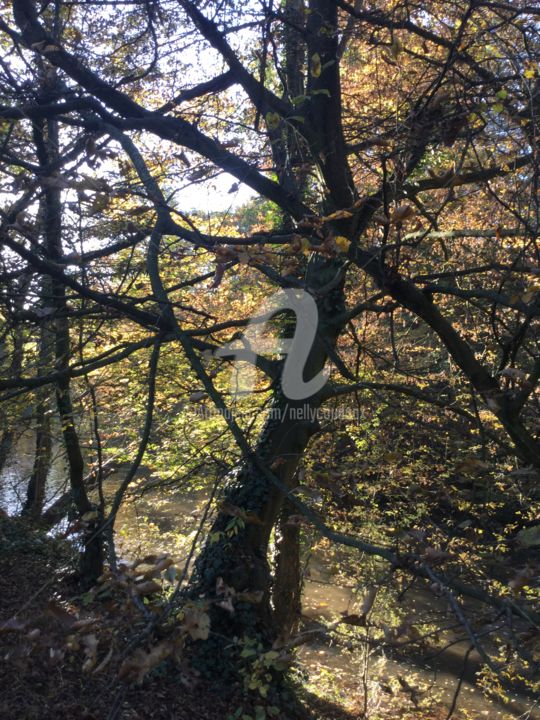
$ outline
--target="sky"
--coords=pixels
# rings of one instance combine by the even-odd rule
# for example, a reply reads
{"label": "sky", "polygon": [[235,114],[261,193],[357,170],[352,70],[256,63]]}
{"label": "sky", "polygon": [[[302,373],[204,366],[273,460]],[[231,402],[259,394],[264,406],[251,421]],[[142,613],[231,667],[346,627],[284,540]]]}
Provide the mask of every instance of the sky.
{"label": "sky", "polygon": [[[239,184],[235,178],[226,172],[208,182],[192,185],[183,189],[176,195],[177,205],[186,211],[193,210],[200,212],[209,211],[216,212],[225,212],[243,205],[257,195],[249,186]],[[235,183],[239,188],[231,193],[229,191]]]}

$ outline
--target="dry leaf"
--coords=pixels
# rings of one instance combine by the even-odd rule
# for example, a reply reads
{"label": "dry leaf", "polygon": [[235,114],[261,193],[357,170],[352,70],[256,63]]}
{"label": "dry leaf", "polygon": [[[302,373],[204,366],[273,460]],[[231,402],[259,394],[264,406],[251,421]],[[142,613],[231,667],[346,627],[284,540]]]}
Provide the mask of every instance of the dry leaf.
{"label": "dry leaf", "polygon": [[145,596],[154,594],[161,591],[161,586],[152,580],[135,584],[135,590],[137,594]]}
{"label": "dry leaf", "polygon": [[122,663],[118,674],[119,678],[127,682],[141,684],[146,674],[164,660],[168,658],[176,649],[175,644],[170,640],[165,640],[151,648],[149,652],[142,649],[138,649]]}
{"label": "dry leaf", "polygon": [[402,223],[406,220],[414,216],[416,211],[411,205],[407,204],[403,204],[396,208],[393,213],[390,220],[392,224],[398,225]]}
{"label": "dry leaf", "polygon": [[95,666],[97,659],[97,650],[99,642],[95,634],[82,636],[81,641],[84,647],[85,654],[86,658],[81,670],[84,672],[90,672]]}
{"label": "dry leaf", "polygon": [[210,617],[202,608],[194,607],[190,607],[184,610],[184,621],[181,627],[188,633],[192,640],[204,640],[208,639],[210,628]]}

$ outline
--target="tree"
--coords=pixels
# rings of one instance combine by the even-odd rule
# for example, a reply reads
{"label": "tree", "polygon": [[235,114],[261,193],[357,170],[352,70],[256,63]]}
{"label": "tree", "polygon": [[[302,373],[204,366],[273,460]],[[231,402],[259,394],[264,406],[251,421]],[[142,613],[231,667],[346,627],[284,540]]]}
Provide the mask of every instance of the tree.
{"label": "tree", "polygon": [[[109,535],[123,493],[137,471],[149,440],[160,347],[177,344],[202,388],[225,417],[243,459],[223,491],[224,498],[191,580],[191,597],[210,600],[212,627],[220,631],[200,645],[208,663],[239,654],[230,637],[255,634],[270,646],[275,636],[269,544],[285,498],[330,538],[402,566],[396,551],[332,530],[294,494],[301,459],[320,426],[311,419],[325,402],[363,391],[410,397],[456,415],[499,454],[515,454],[522,465],[539,467],[538,418],[538,194],[537,140],[539,101],[537,10],[523,2],[362,3],[328,0],[247,3],[111,4],[105,7],[58,1],[39,10],[30,0],[12,0],[13,20],[0,23],[6,55],[15,48],[24,60],[7,63],[2,75],[5,179],[13,175],[20,194],[3,212],[4,263],[53,279],[56,317],[64,319],[56,371],[31,377],[15,371],[0,384],[7,391],[56,383],[64,402],[69,396],[69,380],[143,349],[153,348],[145,424],[136,458],[103,526]],[[301,290],[315,299],[319,320],[303,373],[309,382],[331,362],[332,380],[307,398],[291,399],[283,389],[283,360],[258,356],[257,365],[271,382],[270,411],[256,443],[249,443],[241,420],[227,411],[226,396],[208,354],[250,321],[223,306],[236,278],[268,295],[277,288]],[[206,232],[200,215],[183,212],[181,186],[205,180],[213,173],[227,173],[276,207],[280,215],[248,234],[222,231],[216,221]],[[132,343],[70,363],[65,321],[97,312],[104,324],[119,316],[141,335]],[[82,222],[85,238],[79,252],[40,250],[41,226],[24,224],[23,212],[33,213],[37,199],[54,195],[70,224]],[[126,248],[144,249],[149,294],[137,296],[108,274],[104,262]],[[36,163],[21,138],[44,123],[59,125],[58,154]],[[455,578],[439,578],[429,563],[408,561],[407,570],[454,591],[497,605],[502,601]],[[216,266],[212,288],[222,311],[218,322],[198,321],[206,302],[201,286],[211,272],[209,258]],[[204,75],[178,91],[179,78],[201,53],[212,57]],[[219,605],[223,583],[238,596],[249,593],[231,615]],[[36,94],[30,84],[36,74],[28,58],[39,56],[45,77],[54,79]],[[423,351],[418,353],[408,337],[411,325],[422,328]],[[109,25],[112,16],[126,32],[119,43]],[[60,416],[69,417],[72,410],[59,403]],[[68,291],[74,307],[63,301]]]}

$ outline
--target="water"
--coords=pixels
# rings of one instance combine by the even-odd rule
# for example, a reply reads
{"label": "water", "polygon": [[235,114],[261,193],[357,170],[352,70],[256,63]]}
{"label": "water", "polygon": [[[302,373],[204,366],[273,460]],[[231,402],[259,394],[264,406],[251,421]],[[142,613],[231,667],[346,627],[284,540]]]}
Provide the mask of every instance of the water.
{"label": "water", "polygon": [[[0,507],[10,515],[19,514],[26,499],[27,485],[33,469],[35,449],[35,435],[31,432],[25,432],[19,438],[16,445],[9,456],[0,477]],[[47,507],[68,489],[67,472],[61,444],[58,439],[54,439],[52,449],[52,461],[47,481],[45,501]]]}
{"label": "water", "polygon": [[[388,688],[393,678],[403,678],[410,687],[418,691],[420,705],[430,698],[437,698],[449,706],[455,691],[468,643],[455,644],[427,666],[423,657],[389,657],[375,650],[370,653],[368,680],[364,681],[363,649],[345,633],[330,636],[323,632],[326,623],[334,621],[342,615],[354,611],[362,592],[354,575],[343,578],[343,567],[348,567],[346,558],[338,563],[341,550],[334,548],[330,554],[323,546],[311,552],[304,582],[303,603],[303,630],[322,630],[311,635],[309,642],[299,648],[299,658],[309,673],[309,682],[322,693],[349,707],[354,700],[362,698],[367,687],[371,710],[389,703],[403,705],[409,693],[402,689]],[[153,489],[141,495],[140,488],[136,494],[128,495],[118,515],[116,528],[119,555],[125,557],[142,557],[148,554],[166,552],[173,556],[179,569],[183,566],[198,528],[204,507],[208,499],[207,492],[185,488],[174,490]],[[474,669],[480,665],[472,653],[470,659],[471,670],[463,682],[455,718],[487,718],[491,720],[502,720],[521,717],[525,720],[540,718],[539,712],[526,713],[532,704],[530,699],[514,695],[506,708],[487,699],[474,684]],[[0,478],[0,507],[10,514],[17,514],[24,501],[28,479],[32,469],[35,440],[30,432],[22,435]],[[407,611],[415,618],[431,613],[451,619],[444,601],[421,589],[412,589],[406,596]],[[47,504],[51,503],[66,490],[66,470],[59,443],[53,447],[54,460],[48,479]],[[117,474],[106,481],[106,492],[110,498],[121,479]]]}

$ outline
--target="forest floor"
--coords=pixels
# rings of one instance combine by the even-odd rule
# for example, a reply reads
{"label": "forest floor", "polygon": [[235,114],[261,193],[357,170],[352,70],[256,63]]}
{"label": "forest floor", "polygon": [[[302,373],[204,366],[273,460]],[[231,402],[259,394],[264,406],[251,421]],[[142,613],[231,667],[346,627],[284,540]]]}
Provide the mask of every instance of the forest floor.
{"label": "forest floor", "polygon": [[[156,720],[226,720],[237,716],[242,700],[239,694],[226,697],[188,671],[179,673],[178,668],[149,673],[141,684],[126,684],[118,680],[112,649],[115,641],[111,640],[112,663],[100,671],[108,662],[107,648],[96,647],[96,627],[101,629],[111,624],[110,604],[87,601],[74,582],[75,551],[69,542],[50,538],[16,519],[0,518],[0,717],[12,720]],[[335,705],[304,692],[305,717],[320,720],[352,720],[355,716]],[[125,619],[119,616],[113,636],[125,632]],[[281,712],[278,720],[287,720]]]}
{"label": "forest floor", "polygon": [[[123,660],[134,650],[124,651],[130,641],[145,624],[138,609],[119,595],[97,597],[91,592],[81,592],[77,585],[75,572],[77,553],[72,542],[51,537],[19,519],[0,516],[0,717],[12,720],[202,720],[356,720],[364,717],[360,693],[352,692],[335,677],[326,693],[324,679],[296,683],[294,711],[281,708],[278,714],[260,714],[245,706],[242,691],[220,691],[217,684],[204,681],[191,670],[188,659],[173,663],[168,661],[157,663],[135,683],[120,679]],[[442,703],[433,702],[428,710],[421,710],[395,695],[382,697],[375,711],[368,714],[369,719],[445,720],[449,709]],[[453,720],[487,717],[488,711],[478,714],[456,711]],[[167,640],[163,635],[146,646],[150,651]]]}

